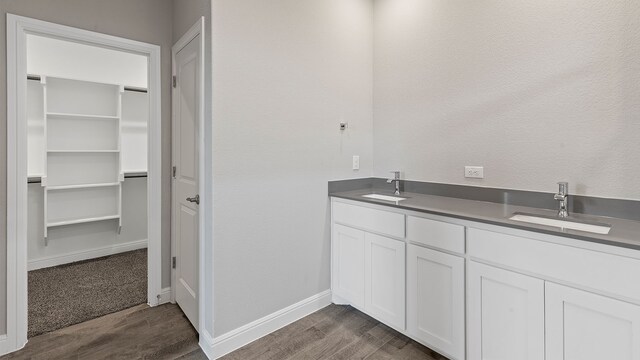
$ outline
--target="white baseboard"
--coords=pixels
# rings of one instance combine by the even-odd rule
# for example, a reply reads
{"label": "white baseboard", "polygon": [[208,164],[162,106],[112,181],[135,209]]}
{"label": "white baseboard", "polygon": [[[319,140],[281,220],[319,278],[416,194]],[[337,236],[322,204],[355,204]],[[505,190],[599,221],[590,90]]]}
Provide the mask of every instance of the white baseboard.
{"label": "white baseboard", "polygon": [[15,336],[11,337],[5,334],[6,335],[0,335],[0,358],[6,355],[20,350],[25,347],[27,342],[25,333],[24,339],[22,343],[16,343],[20,341]]}
{"label": "white baseboard", "polygon": [[12,349],[13,343],[9,345],[9,340],[7,336],[8,335],[0,335],[0,356],[2,356],[11,352],[15,350],[16,349]]}
{"label": "white baseboard", "polygon": [[201,347],[209,359],[216,359],[221,357],[279,329],[327,306],[331,304],[331,291],[327,290],[299,302],[220,336],[213,338],[207,333],[201,335],[200,347]]}
{"label": "white baseboard", "polygon": [[199,345],[202,350],[205,354],[208,359],[216,359],[214,351],[214,339],[212,335],[206,330],[202,330],[199,334]]}
{"label": "white baseboard", "polygon": [[158,305],[159,305],[171,302],[171,287],[165,287],[167,288],[163,288],[160,294],[159,293],[160,296],[158,300]]}
{"label": "white baseboard", "polygon": [[28,261],[28,271],[65,264],[80,261],[96,258],[139,249],[146,248],[148,241],[146,239],[120,244],[87,250],[83,250],[59,255],[36,259],[32,259]]}

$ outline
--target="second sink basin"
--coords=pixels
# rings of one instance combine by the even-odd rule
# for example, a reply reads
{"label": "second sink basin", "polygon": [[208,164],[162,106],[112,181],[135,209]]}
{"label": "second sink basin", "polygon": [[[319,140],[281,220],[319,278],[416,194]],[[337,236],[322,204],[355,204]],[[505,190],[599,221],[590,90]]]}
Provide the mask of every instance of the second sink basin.
{"label": "second sink basin", "polygon": [[508,219],[523,222],[530,223],[567,229],[576,230],[600,234],[608,234],[611,228],[611,226],[607,224],[582,222],[567,219],[555,218],[538,215],[519,213],[515,213]]}
{"label": "second sink basin", "polygon": [[366,195],[363,195],[363,197],[372,199],[388,201],[397,202],[399,201],[406,200],[406,198],[399,197],[386,195],[376,194],[370,194]]}

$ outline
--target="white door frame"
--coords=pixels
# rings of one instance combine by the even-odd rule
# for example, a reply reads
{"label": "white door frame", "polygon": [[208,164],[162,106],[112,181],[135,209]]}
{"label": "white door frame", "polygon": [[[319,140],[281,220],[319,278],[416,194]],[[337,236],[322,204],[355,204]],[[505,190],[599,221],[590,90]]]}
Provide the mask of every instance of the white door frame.
{"label": "white door frame", "polygon": [[159,46],[33,19],[14,15],[7,13],[7,235],[7,336],[0,336],[0,355],[20,349],[26,344],[28,319],[27,314],[27,136],[26,106],[27,70],[26,34],[33,34],[45,36],[148,56],[148,79],[149,109],[148,144],[148,302],[151,307],[158,304],[161,287],[161,145],[161,54]]}
{"label": "white door frame", "polygon": [[[205,195],[205,158],[204,154],[205,144],[204,140],[205,136],[204,121],[205,111],[205,20],[202,16],[172,47],[172,76],[176,76],[176,54],[190,43],[196,36],[200,35],[200,78],[198,82],[199,92],[199,104],[198,108],[199,116],[198,157],[198,192],[200,197],[200,201],[198,215],[198,255],[199,259],[198,280],[198,314],[199,334],[203,334],[204,325],[205,323],[203,310],[201,304],[205,304],[204,297],[205,291],[204,282],[205,246],[204,232],[205,220],[205,209],[207,205],[207,199]],[[176,205],[174,195],[172,195],[171,212],[171,253],[172,259],[176,252],[176,238],[173,212]],[[176,113],[177,106],[172,106],[172,130],[175,123]],[[171,292],[171,301],[175,304],[175,291],[176,287],[172,285]],[[172,284],[176,283],[176,277],[175,269],[171,268]],[[172,89],[172,105],[174,100],[174,93]],[[175,194],[172,183],[172,194]],[[172,160],[172,166],[176,163]]]}

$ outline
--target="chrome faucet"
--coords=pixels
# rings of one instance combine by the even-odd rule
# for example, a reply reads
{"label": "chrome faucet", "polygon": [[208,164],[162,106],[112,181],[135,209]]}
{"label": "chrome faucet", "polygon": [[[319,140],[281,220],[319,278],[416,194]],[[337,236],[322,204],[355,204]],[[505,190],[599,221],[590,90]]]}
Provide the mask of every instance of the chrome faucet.
{"label": "chrome faucet", "polygon": [[554,195],[554,199],[560,202],[559,207],[558,216],[564,218],[569,217],[568,208],[568,182],[559,182],[559,192]]}
{"label": "chrome faucet", "polygon": [[394,174],[394,178],[386,180],[388,181],[386,182],[390,184],[390,183],[395,182],[395,190],[394,194],[396,195],[400,195],[400,171],[392,171],[390,172]]}

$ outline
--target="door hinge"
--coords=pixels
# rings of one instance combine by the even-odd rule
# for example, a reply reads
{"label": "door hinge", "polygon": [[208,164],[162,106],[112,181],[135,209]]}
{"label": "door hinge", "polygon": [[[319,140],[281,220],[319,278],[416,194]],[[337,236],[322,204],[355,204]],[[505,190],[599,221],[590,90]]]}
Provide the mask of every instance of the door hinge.
{"label": "door hinge", "polygon": [[172,171],[172,177],[175,179],[176,178],[176,174],[177,170],[176,166],[173,166]]}
{"label": "door hinge", "polygon": [[174,257],[176,256],[172,257],[172,268],[175,269],[176,267],[176,257]]}
{"label": "door hinge", "polygon": [[174,74],[172,77],[172,87],[175,88],[177,87],[177,78]]}

